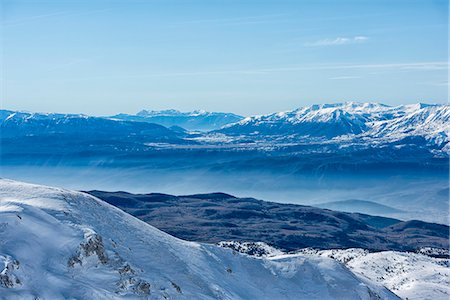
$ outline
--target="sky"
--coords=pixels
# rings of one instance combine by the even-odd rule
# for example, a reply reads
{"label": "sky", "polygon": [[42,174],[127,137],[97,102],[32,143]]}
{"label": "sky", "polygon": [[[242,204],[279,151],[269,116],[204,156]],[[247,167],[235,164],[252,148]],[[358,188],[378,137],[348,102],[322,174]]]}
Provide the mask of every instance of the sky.
{"label": "sky", "polygon": [[283,0],[235,1],[110,0],[46,1],[0,0],[1,36],[1,108],[6,109],[45,112],[82,113],[93,115],[109,115],[117,113],[135,113],[142,109],[164,109],[224,111],[247,115],[261,114],[292,109],[311,104],[351,101],[378,102],[394,105],[419,102],[444,103],[448,102],[448,28],[449,2],[445,0],[358,0],[322,1]]}

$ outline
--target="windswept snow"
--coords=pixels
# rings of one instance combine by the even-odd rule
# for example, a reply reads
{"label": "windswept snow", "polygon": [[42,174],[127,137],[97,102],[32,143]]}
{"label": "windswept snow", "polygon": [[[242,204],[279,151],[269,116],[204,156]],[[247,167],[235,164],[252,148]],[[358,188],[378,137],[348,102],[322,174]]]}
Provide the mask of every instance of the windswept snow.
{"label": "windswept snow", "polygon": [[421,249],[418,253],[391,251],[386,251],[371,253],[366,250],[357,248],[349,249],[342,249],[320,250],[309,248],[302,249],[293,253],[285,253],[264,243],[245,243],[233,241],[227,242],[220,242],[219,246],[230,248],[241,253],[257,257],[264,257],[267,259],[279,260],[281,258],[293,258],[298,256],[302,257],[307,256],[317,258],[331,258],[345,265],[356,274],[383,285],[388,288],[403,299],[414,300],[421,300],[425,299],[436,300],[446,300],[450,298],[450,259],[446,258],[436,258],[428,255],[448,255],[448,250],[440,249]]}
{"label": "windswept snow", "polygon": [[390,251],[386,251],[375,253],[370,253],[361,249],[348,249],[345,250],[300,251],[303,255],[308,253],[313,256],[327,257],[336,259],[344,264],[357,274],[364,276],[373,281],[384,285],[403,299],[416,300],[428,299],[439,300],[439,299],[446,300],[450,298],[450,260],[448,259],[430,257],[422,254],[414,253]]}
{"label": "windswept snow", "polygon": [[341,264],[329,258],[300,255],[269,260],[252,258],[220,247],[184,241],[173,237],[87,194],[5,180],[0,180],[0,204],[3,208],[0,212],[0,298],[5,299],[143,299],[345,299],[396,299],[395,295],[380,285],[372,282],[362,276],[355,275]]}

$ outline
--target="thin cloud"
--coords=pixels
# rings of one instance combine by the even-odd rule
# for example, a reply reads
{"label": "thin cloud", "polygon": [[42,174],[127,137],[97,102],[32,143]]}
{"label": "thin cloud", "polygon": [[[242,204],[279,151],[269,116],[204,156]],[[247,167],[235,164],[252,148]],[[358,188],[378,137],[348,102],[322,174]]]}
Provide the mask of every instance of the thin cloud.
{"label": "thin cloud", "polygon": [[50,67],[47,71],[52,71],[69,68],[73,66],[79,65],[85,63],[90,62],[90,59],[80,58],[79,59],[75,59],[68,61],[62,63],[56,64]]}
{"label": "thin cloud", "polygon": [[354,79],[358,79],[362,77],[358,76],[338,76],[336,77],[332,77],[328,79],[333,80],[343,80]]}
{"label": "thin cloud", "polygon": [[444,86],[450,86],[450,82],[448,81],[442,81],[438,82],[419,82],[418,84],[422,85],[437,86],[441,87]]}
{"label": "thin cloud", "polygon": [[357,69],[384,69],[407,70],[443,70],[448,69],[449,62],[445,61],[438,61],[434,62],[425,62],[403,63],[376,64],[349,64],[345,65],[339,64],[325,64],[304,66],[288,67],[277,68],[263,69],[259,69],[259,71],[264,72],[279,72],[286,71],[309,70],[334,70]]}
{"label": "thin cloud", "polygon": [[8,27],[17,26],[29,23],[43,19],[53,18],[57,17],[66,16],[78,16],[87,15],[104,12],[112,10],[110,7],[106,9],[95,10],[87,11],[76,12],[70,11],[60,11],[52,13],[37,15],[32,16],[25,18],[18,19],[7,21],[5,21],[1,23],[2,27]]}
{"label": "thin cloud", "polygon": [[209,24],[232,25],[251,24],[255,24],[275,22],[285,21],[284,18],[288,14],[268,14],[264,15],[250,16],[231,18],[222,18],[206,19],[190,20],[174,23],[175,25],[198,24],[211,23]]}
{"label": "thin cloud", "polygon": [[308,47],[332,46],[363,43],[370,39],[366,36],[355,36],[353,37],[339,37],[332,39],[324,39],[312,42],[305,43],[304,45]]}
{"label": "thin cloud", "polygon": [[[298,66],[290,67],[268,68],[240,69],[224,70],[191,71],[175,72],[161,72],[138,74],[127,74],[104,76],[90,76],[79,78],[73,78],[67,80],[69,81],[102,80],[105,79],[114,80],[152,78],[173,77],[211,76],[232,75],[268,75],[278,73],[317,70],[350,70],[357,69],[395,71],[414,70],[419,71],[442,70],[448,69],[449,63],[447,62],[436,62],[425,62],[403,63],[381,64],[362,64],[340,65],[333,64],[329,65],[320,65]],[[357,76],[340,76],[329,79],[336,80],[342,80],[346,79],[357,78]]]}

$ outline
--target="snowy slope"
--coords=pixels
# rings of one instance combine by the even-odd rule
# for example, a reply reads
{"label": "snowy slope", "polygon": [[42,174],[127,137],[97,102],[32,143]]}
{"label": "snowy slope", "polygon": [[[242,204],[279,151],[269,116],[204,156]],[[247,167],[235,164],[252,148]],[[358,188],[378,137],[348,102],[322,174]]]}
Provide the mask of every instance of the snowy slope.
{"label": "snowy slope", "polygon": [[[384,285],[403,299],[416,300],[428,299],[439,300],[446,300],[450,298],[450,259],[446,258],[436,258],[423,254],[407,252],[387,251],[372,253],[366,250],[357,248],[349,249],[344,249],[318,250],[310,248],[301,249],[293,253],[287,254],[264,243],[246,243],[234,241],[219,242],[219,246],[230,248],[238,252],[257,257],[264,257],[268,259],[290,258],[298,256],[323,257],[331,258],[345,265],[358,275],[363,276],[374,282]],[[424,249],[423,253],[428,253],[433,254],[433,249]],[[442,249],[439,253],[449,252]]]}
{"label": "snowy slope", "polygon": [[234,253],[229,249],[179,240],[87,194],[5,180],[0,180],[0,263],[0,299],[7,299],[143,299],[348,299],[396,299],[395,295],[379,285],[373,283],[361,276],[356,276],[346,268],[332,259],[299,255],[269,260],[252,258]]}
{"label": "snowy slope", "polygon": [[385,286],[402,298],[411,300],[415,299],[420,300],[422,299],[445,300],[450,298],[450,260],[435,258],[420,254],[403,252],[389,251],[374,253],[369,253],[361,249],[348,249],[344,250],[303,251],[302,254],[310,253],[314,256],[327,257],[333,258],[343,263],[353,271]]}

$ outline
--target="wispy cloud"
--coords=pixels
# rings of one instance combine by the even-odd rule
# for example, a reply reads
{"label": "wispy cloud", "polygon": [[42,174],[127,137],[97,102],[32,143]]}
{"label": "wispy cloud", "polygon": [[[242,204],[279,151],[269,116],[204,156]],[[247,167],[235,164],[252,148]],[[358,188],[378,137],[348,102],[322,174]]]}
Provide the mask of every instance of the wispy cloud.
{"label": "wispy cloud", "polygon": [[175,25],[198,24],[208,24],[231,25],[255,24],[278,22],[286,21],[285,17],[289,15],[286,14],[264,14],[266,15],[247,16],[243,17],[227,18],[200,19],[194,20],[190,20],[174,23]]}
{"label": "wispy cloud", "polygon": [[334,77],[328,78],[331,80],[342,80],[355,79],[362,78],[359,76],[336,76],[338,77]]}
{"label": "wispy cloud", "polygon": [[48,71],[53,71],[57,70],[70,68],[70,67],[86,63],[91,61],[89,59],[81,58],[76,58],[78,59],[73,59],[68,61],[62,62],[58,64],[55,64],[49,67]]}
{"label": "wispy cloud", "polygon": [[3,27],[8,27],[17,26],[29,23],[43,19],[53,18],[57,17],[66,16],[76,16],[87,15],[104,12],[112,10],[110,9],[112,8],[108,8],[104,9],[87,11],[73,12],[75,11],[59,11],[51,13],[37,15],[31,16],[24,18],[16,19],[8,21],[4,21],[0,23]]}
{"label": "wispy cloud", "polygon": [[[255,68],[241,69],[219,70],[190,71],[170,72],[161,72],[134,74],[128,74],[101,76],[86,77],[80,78],[73,78],[70,80],[86,80],[109,79],[133,79],[146,78],[169,77],[213,76],[228,75],[268,75],[276,73],[303,71],[326,70],[352,70],[356,69],[367,70],[382,70],[386,72],[411,70],[420,71],[443,70],[447,70],[449,66],[449,63],[445,61],[438,61],[436,62],[424,62],[402,63],[378,64],[324,64],[286,67],[266,68]],[[355,78],[359,78],[356,76],[337,76],[329,79],[339,80]]]}
{"label": "wispy cloud", "polygon": [[380,69],[403,70],[444,70],[449,68],[449,62],[445,61],[437,61],[435,62],[424,62],[402,63],[371,64],[330,64],[308,65],[303,66],[283,67],[279,68],[259,69],[259,71],[264,72],[264,71],[271,72],[293,71],[302,70],[334,70],[357,69]]}
{"label": "wispy cloud", "polygon": [[420,82],[417,84],[423,85],[436,86],[440,87],[445,86],[450,86],[450,82],[448,81],[441,81],[437,82]]}
{"label": "wispy cloud", "polygon": [[369,38],[366,36],[355,36],[353,37],[339,37],[332,39],[325,39],[319,40],[312,42],[308,42],[304,44],[305,46],[310,47],[331,46],[342,45],[353,44],[362,43],[366,42]]}

